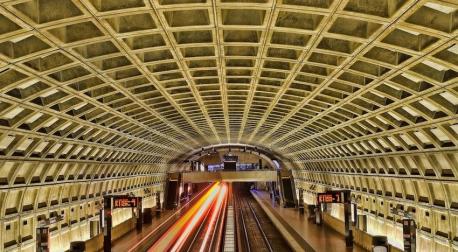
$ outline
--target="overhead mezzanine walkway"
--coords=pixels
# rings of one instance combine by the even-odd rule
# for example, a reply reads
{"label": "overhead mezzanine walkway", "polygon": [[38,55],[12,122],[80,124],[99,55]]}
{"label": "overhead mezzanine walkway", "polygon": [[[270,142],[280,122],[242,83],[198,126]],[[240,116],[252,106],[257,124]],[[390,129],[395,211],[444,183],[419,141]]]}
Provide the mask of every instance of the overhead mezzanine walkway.
{"label": "overhead mezzanine walkway", "polygon": [[277,171],[267,170],[259,170],[255,171],[225,171],[203,172],[188,172],[182,174],[183,178],[183,182],[188,183],[219,182],[255,182],[253,181],[262,182],[268,182],[277,180]]}

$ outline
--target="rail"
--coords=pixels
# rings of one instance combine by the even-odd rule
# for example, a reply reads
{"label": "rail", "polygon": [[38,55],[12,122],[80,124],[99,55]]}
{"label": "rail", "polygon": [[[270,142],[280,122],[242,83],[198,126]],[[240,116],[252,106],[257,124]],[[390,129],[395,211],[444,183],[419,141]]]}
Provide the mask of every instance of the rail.
{"label": "rail", "polygon": [[283,251],[290,246],[289,245],[264,211],[258,204],[249,192],[248,186],[239,185],[238,192],[233,194],[237,197],[235,208],[236,222],[236,229],[237,247],[238,251],[256,251],[260,250],[272,252],[273,251]]}
{"label": "rail", "polygon": [[248,252],[251,252],[250,243],[250,241],[248,235],[247,229],[246,227],[245,218],[243,214],[243,209],[239,207],[239,213],[242,231],[243,231],[243,236],[245,240],[245,247]]}
{"label": "rail", "polygon": [[251,202],[247,202],[250,209],[252,213],[256,223],[258,227],[266,246],[270,252],[274,252],[273,251],[272,247],[267,237],[265,232],[264,231],[257,215],[250,203]]}

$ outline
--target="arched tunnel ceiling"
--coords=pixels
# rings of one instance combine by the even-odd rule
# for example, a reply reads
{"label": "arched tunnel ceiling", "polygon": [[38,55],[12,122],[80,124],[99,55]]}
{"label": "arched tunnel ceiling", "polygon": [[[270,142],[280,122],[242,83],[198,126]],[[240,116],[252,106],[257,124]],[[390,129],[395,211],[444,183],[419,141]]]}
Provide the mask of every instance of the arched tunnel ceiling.
{"label": "arched tunnel ceiling", "polygon": [[346,1],[248,0],[131,0],[119,1],[97,0],[53,0],[9,1],[1,0],[0,5],[0,148],[2,157],[142,163],[163,163],[179,155],[211,144],[230,143],[245,143],[266,147],[300,162],[347,157],[371,156],[397,152],[455,151],[457,146],[458,74],[457,1],[351,0]]}

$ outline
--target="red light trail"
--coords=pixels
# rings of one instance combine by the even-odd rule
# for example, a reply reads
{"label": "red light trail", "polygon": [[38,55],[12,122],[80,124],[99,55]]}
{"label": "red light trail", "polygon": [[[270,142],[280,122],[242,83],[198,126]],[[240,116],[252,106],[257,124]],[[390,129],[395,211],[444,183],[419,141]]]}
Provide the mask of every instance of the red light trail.
{"label": "red light trail", "polygon": [[[221,208],[226,197],[227,193],[227,185],[223,184],[221,189],[216,203],[211,214],[209,225],[209,227],[213,227],[216,223],[217,217],[220,213],[222,210]],[[202,244],[199,250],[200,252],[204,252],[210,236],[212,228],[207,228]]]}
{"label": "red light trail", "polygon": [[[194,231],[204,218],[205,214],[210,210],[212,203],[216,200],[211,214],[210,223],[214,223],[222,205],[224,199],[227,193],[227,185],[225,184],[215,183],[196,203],[193,207],[165,232],[152,247],[148,250],[149,252],[166,251],[179,251],[189,237],[190,234]],[[204,240],[204,244],[208,241],[211,231],[207,230]]]}

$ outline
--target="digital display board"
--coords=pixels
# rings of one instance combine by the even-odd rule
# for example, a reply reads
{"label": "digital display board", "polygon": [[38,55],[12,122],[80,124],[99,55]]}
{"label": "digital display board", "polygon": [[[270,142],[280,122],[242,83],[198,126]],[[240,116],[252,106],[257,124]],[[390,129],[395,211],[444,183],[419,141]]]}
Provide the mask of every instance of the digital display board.
{"label": "digital display board", "polygon": [[343,191],[327,191],[329,192],[322,193],[318,193],[317,197],[318,199],[318,203],[343,203],[345,202],[344,193]]}
{"label": "digital display board", "polygon": [[113,208],[133,208],[138,206],[139,202],[139,197],[123,196],[113,196]]}

